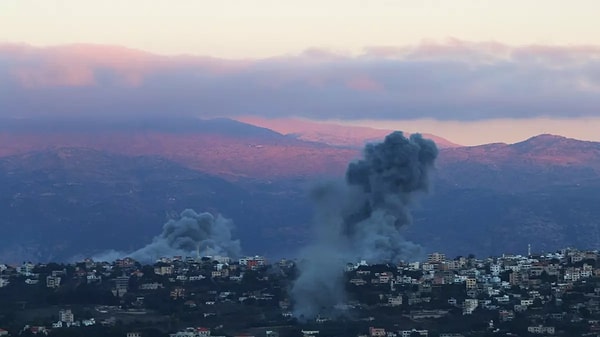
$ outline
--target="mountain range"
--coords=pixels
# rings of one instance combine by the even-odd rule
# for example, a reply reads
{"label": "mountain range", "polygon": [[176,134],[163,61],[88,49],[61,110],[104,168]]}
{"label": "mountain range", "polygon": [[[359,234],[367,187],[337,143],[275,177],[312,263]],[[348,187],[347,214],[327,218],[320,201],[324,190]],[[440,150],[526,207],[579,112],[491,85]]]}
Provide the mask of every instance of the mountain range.
{"label": "mountain range", "polygon": [[[4,192],[1,197],[0,237],[11,239],[0,250],[0,260],[53,260],[92,255],[106,249],[133,250],[148,242],[159,233],[164,222],[186,208],[223,214],[237,224],[234,233],[247,253],[290,257],[311,238],[312,206],[308,196],[311,188],[322,181],[343,179],[345,167],[359,156],[363,143],[382,138],[388,131],[304,121],[285,128],[285,123],[246,118],[238,120],[225,119],[157,118],[143,119],[5,119],[0,122],[0,187]],[[432,193],[414,205],[414,222],[406,228],[405,237],[423,247],[423,253],[439,250],[450,255],[512,253],[524,253],[528,243],[537,251],[547,251],[570,245],[586,248],[598,248],[600,244],[600,143],[582,141],[551,135],[540,135],[516,144],[491,144],[467,147],[430,135],[440,146]]]}
{"label": "mountain range", "polygon": [[[254,116],[246,116],[235,118],[239,121],[253,125],[268,128],[274,130],[283,134],[292,136],[302,140],[317,142],[335,146],[363,147],[366,142],[375,142],[379,141],[394,130],[388,129],[377,129],[363,126],[343,125],[332,123],[315,122],[308,120],[296,118],[285,118],[273,119],[261,118]],[[424,137],[434,140],[439,148],[444,148],[459,147],[460,145],[453,143],[448,140],[438,136],[430,134],[423,134]]]}

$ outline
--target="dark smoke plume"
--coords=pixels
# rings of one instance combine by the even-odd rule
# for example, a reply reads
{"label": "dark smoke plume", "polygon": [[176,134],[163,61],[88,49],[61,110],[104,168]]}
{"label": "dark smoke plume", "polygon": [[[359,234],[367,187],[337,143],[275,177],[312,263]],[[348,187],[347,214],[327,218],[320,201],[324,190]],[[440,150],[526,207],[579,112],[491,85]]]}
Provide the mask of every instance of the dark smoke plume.
{"label": "dark smoke plume", "polygon": [[367,145],[364,151],[364,158],[348,165],[345,184],[327,184],[319,186],[313,190],[312,195],[317,207],[316,224],[316,242],[303,251],[299,265],[300,274],[293,286],[291,293],[295,303],[294,308],[297,317],[313,317],[318,314],[331,312],[331,308],[344,301],[343,267],[346,263],[364,259],[370,262],[395,262],[418,254],[420,247],[404,239],[401,234],[401,228],[411,222],[409,207],[415,196],[429,190],[429,174],[433,167],[438,151],[434,142],[423,138],[418,134],[414,134],[407,138],[400,132],[394,132],[387,136],[382,143]]}
{"label": "dark smoke plume", "polygon": [[130,253],[111,251],[100,254],[92,259],[103,261],[111,261],[119,258],[130,257],[141,262],[154,262],[157,258],[165,256],[167,257],[179,255],[184,256],[196,256],[199,252],[200,256],[213,255],[219,255],[234,258],[239,256],[241,251],[239,240],[233,240],[231,232],[233,225],[232,221],[217,215],[216,217],[209,213],[197,213],[193,210],[187,209],[180,214],[180,219],[172,219],[164,224],[162,233],[154,238],[151,243],[142,248]]}

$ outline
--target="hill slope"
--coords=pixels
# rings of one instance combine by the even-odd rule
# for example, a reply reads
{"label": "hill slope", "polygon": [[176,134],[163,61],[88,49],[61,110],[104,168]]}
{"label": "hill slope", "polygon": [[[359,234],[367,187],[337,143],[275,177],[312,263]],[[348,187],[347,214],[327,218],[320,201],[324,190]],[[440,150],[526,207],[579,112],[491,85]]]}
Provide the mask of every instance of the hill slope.
{"label": "hill slope", "polygon": [[440,179],[460,188],[488,188],[506,191],[525,190],[533,190],[550,185],[564,185],[585,184],[589,180],[594,180],[600,176],[600,143],[576,140],[558,136],[546,135],[540,135],[515,144],[491,144],[479,146],[454,148],[442,150],[438,162]]}
{"label": "hill slope", "polygon": [[[236,232],[246,252],[289,256],[310,238],[311,206],[307,191],[310,186],[324,177],[342,177],[347,163],[360,154],[357,149],[304,141],[265,129],[227,120],[221,120],[204,123],[172,121],[165,123],[160,120],[116,126],[99,124],[49,125],[0,127],[0,188],[6,192],[0,198],[0,211],[5,214],[0,225],[0,236],[11,237],[12,245],[3,247],[0,257],[66,258],[80,251],[84,253],[106,248],[133,249],[148,241],[158,233],[167,216],[188,208],[220,212],[234,220],[238,227]],[[569,245],[585,248],[600,248],[598,236],[600,214],[597,209],[600,186],[600,144],[548,135],[541,135],[516,144],[497,144],[442,149],[438,160],[433,194],[422,199],[415,212],[415,223],[406,229],[406,236],[424,247],[425,251],[440,250],[452,255],[475,253],[485,255],[513,251],[520,252],[530,243],[537,249],[550,250]]]}
{"label": "hill slope", "polygon": [[162,118],[138,120],[97,120],[87,119],[17,120],[4,120],[0,127],[0,156],[4,156],[45,149],[77,146],[131,156],[147,155],[163,157],[193,169],[224,177],[231,180],[245,177],[254,179],[271,180],[294,178],[318,175],[340,175],[348,160],[357,156],[359,151],[352,149],[343,149],[313,142],[304,141],[282,135],[271,130],[227,119],[202,120],[181,118],[169,119]]}
{"label": "hill slope", "polygon": [[167,219],[188,208],[222,214],[236,222],[236,236],[243,239],[243,247],[246,251],[268,253],[286,246],[293,237],[282,235],[274,244],[262,245],[261,240],[272,238],[279,231],[285,232],[290,226],[298,226],[307,220],[294,190],[288,190],[284,193],[275,193],[267,188],[248,190],[219,178],[188,169],[165,159],[154,157],[130,157],[82,148],[63,148],[0,158],[0,212],[4,215],[0,220],[0,237],[12,239],[0,249],[0,260],[5,261],[65,259],[79,254],[88,255],[107,249],[133,250],[151,241],[160,231]]}

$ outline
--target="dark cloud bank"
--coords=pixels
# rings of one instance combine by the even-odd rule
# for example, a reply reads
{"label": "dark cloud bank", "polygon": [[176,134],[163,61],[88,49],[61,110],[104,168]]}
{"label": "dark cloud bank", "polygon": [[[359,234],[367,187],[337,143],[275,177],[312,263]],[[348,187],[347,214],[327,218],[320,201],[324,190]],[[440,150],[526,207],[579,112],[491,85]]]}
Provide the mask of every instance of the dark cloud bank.
{"label": "dark cloud bank", "polygon": [[600,116],[600,47],[590,46],[557,47],[553,46],[527,46],[513,47],[495,43],[472,43],[452,40],[444,43],[426,43],[411,47],[387,47],[367,48],[363,54],[352,57],[314,50],[295,56],[255,60],[225,60],[202,57],[164,57],[132,50],[90,45],[79,45],[48,48],[36,48],[19,45],[0,45],[0,114],[16,117],[48,115],[140,116],[153,115],[189,115],[205,117],[247,115],[274,117],[297,116],[320,119],[332,118],[351,119],[363,118],[394,119],[433,118],[444,120],[470,120],[495,118]]}

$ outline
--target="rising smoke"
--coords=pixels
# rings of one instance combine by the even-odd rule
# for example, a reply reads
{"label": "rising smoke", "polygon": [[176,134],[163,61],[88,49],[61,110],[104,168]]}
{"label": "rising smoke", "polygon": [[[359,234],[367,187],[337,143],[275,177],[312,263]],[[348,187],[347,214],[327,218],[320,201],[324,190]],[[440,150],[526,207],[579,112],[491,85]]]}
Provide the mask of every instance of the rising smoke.
{"label": "rising smoke", "polygon": [[93,257],[94,260],[103,261],[112,261],[119,258],[130,257],[141,262],[154,262],[157,258],[167,256],[195,256],[198,252],[201,256],[214,255],[228,256],[232,258],[239,257],[241,250],[239,240],[232,240],[233,222],[219,215],[215,216],[209,213],[197,213],[191,209],[185,209],[178,219],[172,219],[164,224],[162,233],[154,238],[150,244],[133,252],[129,253],[114,251],[108,251]]}
{"label": "rising smoke", "polygon": [[438,153],[435,143],[416,133],[407,138],[400,132],[395,132],[388,135],[382,143],[367,145],[364,151],[364,158],[348,165],[345,184],[323,184],[313,190],[312,197],[317,206],[316,223],[316,241],[302,252],[301,261],[298,266],[300,273],[291,290],[296,317],[310,318],[322,313],[331,313],[331,308],[344,301],[343,267],[345,263],[364,259],[370,262],[393,262],[419,254],[420,247],[404,239],[400,229],[411,222],[409,207],[416,195],[427,192],[429,188],[429,175]]}

